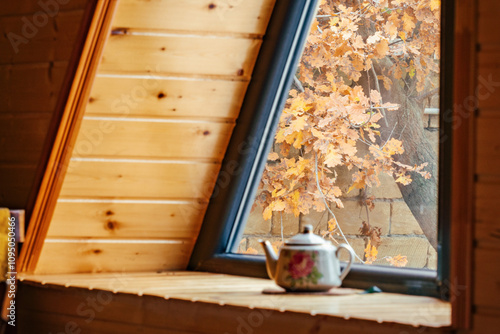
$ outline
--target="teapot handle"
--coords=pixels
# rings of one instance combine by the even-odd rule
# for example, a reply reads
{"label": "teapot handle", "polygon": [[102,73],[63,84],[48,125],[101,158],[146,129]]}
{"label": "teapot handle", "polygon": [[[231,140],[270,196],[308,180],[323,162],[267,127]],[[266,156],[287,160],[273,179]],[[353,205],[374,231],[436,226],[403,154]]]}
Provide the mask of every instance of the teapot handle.
{"label": "teapot handle", "polygon": [[354,258],[354,256],[353,251],[351,247],[344,243],[339,245],[338,246],[336,252],[336,257],[339,258],[339,251],[342,249],[346,249],[349,253],[349,260],[346,267],[344,269],[339,278],[341,282],[349,272],[351,268]]}

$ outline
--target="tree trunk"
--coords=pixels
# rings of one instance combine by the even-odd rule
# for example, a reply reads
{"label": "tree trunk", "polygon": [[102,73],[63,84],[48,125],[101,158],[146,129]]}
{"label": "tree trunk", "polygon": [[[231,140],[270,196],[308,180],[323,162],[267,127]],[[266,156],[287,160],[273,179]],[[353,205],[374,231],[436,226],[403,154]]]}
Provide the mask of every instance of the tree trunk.
{"label": "tree trunk", "polygon": [[[426,180],[419,175],[412,175],[412,182],[407,186],[397,183],[405,201],[419,224],[430,243],[436,250],[437,246],[437,226],[438,162],[437,156],[425,134],[424,125],[422,118],[423,110],[423,104],[413,98],[408,98],[406,89],[397,80],[393,80],[393,84],[390,90],[387,90],[380,84],[381,93],[384,102],[398,103],[401,107],[396,111],[385,111],[388,126],[386,127],[384,121],[380,121],[382,140],[387,140],[391,133],[393,138],[402,140],[405,151],[402,155],[394,156],[395,160],[411,166],[418,165],[427,162],[428,166],[424,168],[431,173],[431,178]],[[382,73],[381,69],[388,69],[392,64],[391,59],[385,58],[375,63],[375,69],[378,74]]]}

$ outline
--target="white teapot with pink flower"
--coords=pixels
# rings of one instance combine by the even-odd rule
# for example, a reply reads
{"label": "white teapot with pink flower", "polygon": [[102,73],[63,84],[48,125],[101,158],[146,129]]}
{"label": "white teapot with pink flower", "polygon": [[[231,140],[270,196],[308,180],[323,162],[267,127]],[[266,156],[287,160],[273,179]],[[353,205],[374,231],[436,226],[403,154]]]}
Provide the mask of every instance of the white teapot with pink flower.
{"label": "white teapot with pink flower", "polygon": [[[312,225],[305,225],[303,231],[292,238],[280,248],[279,257],[274,251],[269,241],[260,241],[265,251],[267,272],[270,278],[275,280],[276,284],[289,291],[326,291],[332,288],[341,286],[342,281],[350,270],[354,258],[354,254],[351,247],[345,244],[340,244],[337,248],[330,242],[314,234]],[[341,249],[347,250],[349,254],[349,260],[345,268],[341,272],[340,263],[338,256]]]}

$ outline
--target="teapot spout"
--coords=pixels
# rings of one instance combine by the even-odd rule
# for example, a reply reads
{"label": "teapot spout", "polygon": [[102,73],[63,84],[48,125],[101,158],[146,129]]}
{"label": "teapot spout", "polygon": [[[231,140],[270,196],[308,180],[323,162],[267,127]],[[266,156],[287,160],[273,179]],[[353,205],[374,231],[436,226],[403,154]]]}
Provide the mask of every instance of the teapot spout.
{"label": "teapot spout", "polygon": [[266,266],[267,272],[269,276],[271,279],[275,279],[277,265],[278,261],[278,257],[269,241],[264,241],[260,240],[261,245],[263,246],[266,257]]}

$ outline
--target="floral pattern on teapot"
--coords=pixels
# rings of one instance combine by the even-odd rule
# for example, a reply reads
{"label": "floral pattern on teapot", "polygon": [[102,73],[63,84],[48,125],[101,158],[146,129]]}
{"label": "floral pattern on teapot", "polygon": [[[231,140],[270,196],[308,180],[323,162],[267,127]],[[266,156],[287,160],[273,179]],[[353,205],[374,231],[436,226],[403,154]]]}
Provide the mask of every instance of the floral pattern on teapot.
{"label": "floral pattern on teapot", "polygon": [[296,252],[285,251],[285,257],[288,261],[284,269],[287,273],[286,280],[290,281],[290,286],[293,288],[299,286],[316,285],[319,279],[324,276],[319,271],[316,264],[318,255],[318,251],[294,251]]}

